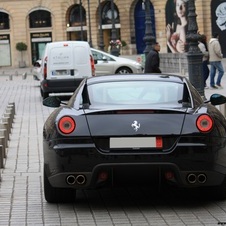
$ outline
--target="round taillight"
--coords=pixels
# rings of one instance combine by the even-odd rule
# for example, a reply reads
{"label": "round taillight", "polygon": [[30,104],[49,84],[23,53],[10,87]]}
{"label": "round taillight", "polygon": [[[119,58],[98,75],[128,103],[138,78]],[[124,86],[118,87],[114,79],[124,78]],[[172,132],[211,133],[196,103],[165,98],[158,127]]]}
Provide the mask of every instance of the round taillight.
{"label": "round taillight", "polygon": [[204,114],[205,115],[201,115],[197,118],[196,125],[197,127],[200,132],[208,132],[212,130],[213,126],[213,122],[212,118],[208,115]]}
{"label": "round taillight", "polygon": [[75,130],[76,124],[74,120],[70,117],[68,116],[64,116],[66,117],[63,117],[59,120],[58,125],[60,131],[65,134],[69,134],[71,133]]}

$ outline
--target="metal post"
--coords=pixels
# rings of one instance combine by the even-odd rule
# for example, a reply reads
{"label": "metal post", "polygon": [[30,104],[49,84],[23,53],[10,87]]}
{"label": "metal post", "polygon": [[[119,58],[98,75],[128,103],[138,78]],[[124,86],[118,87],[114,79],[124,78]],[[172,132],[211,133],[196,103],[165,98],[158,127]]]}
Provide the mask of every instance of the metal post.
{"label": "metal post", "polygon": [[152,44],[155,40],[155,37],[153,36],[152,25],[151,17],[150,6],[150,0],[143,0],[142,5],[145,10],[145,35],[143,39],[145,43],[146,46],[144,51],[145,57],[150,52]]}
{"label": "metal post", "polygon": [[192,84],[197,90],[203,98],[204,100],[205,98],[204,89],[204,85],[202,67],[202,59],[203,55],[198,46],[198,40],[200,39],[200,35],[198,33],[198,28],[196,19],[197,15],[196,16],[195,0],[189,0],[188,5],[188,31],[186,37],[187,42],[189,46],[189,47],[187,55],[188,63],[188,67],[189,79]]}
{"label": "metal post", "polygon": [[88,17],[89,27],[89,43],[92,48],[92,41],[91,28],[91,24],[90,11],[90,0],[87,0],[88,4],[88,15],[89,19]]}
{"label": "metal post", "polygon": [[83,41],[84,40],[83,35],[83,17],[82,12],[83,14],[82,5],[82,1],[80,0],[80,16],[81,30],[81,40]]}
{"label": "metal post", "polygon": [[[3,151],[4,146],[2,145],[0,145],[0,169],[3,168],[4,168],[4,149]],[[0,179],[1,181],[1,177]]]}
{"label": "metal post", "polygon": [[102,22],[102,15],[101,17],[102,13],[101,11],[102,11],[101,3],[100,5],[100,0],[99,1],[99,27],[100,25],[99,32],[99,46],[100,50],[104,51],[104,46],[103,37]]}
{"label": "metal post", "polygon": [[[114,4],[114,0],[111,0],[111,6],[112,18],[111,22],[112,20],[112,34],[111,38],[114,43],[116,43],[117,37],[115,25],[115,13]],[[111,52],[112,55],[119,56],[119,49],[115,46],[117,45],[112,45]]]}

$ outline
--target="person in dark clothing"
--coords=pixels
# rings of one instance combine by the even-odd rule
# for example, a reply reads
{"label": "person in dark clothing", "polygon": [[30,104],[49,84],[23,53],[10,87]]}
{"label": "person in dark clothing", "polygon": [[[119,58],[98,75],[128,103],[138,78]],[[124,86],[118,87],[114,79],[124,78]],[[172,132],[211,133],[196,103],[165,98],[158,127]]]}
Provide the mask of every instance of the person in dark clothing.
{"label": "person in dark clothing", "polygon": [[198,46],[200,50],[203,54],[202,64],[203,76],[204,88],[207,89],[209,88],[206,83],[207,80],[209,76],[209,72],[210,72],[208,67],[209,61],[209,55],[208,48],[206,40],[206,36],[204,34],[200,36],[202,37],[201,38],[199,42]]}
{"label": "person in dark clothing", "polygon": [[158,44],[157,42],[152,45],[152,48],[148,54],[146,58],[145,64],[145,68],[144,73],[161,73],[161,71],[159,67],[160,63],[159,53],[160,49],[160,47],[159,42]]}

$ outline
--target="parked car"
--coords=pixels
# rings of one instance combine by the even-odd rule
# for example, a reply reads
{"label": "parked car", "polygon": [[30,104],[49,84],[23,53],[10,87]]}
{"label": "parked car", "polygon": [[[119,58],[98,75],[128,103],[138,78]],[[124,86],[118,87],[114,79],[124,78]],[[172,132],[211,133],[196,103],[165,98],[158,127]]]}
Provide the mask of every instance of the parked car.
{"label": "parked car", "polygon": [[42,79],[40,87],[40,91],[43,98],[44,99],[49,96],[50,93],[69,93],[74,92],[79,85],[83,78],[95,76],[95,68],[94,61],[89,44],[88,42],[82,41],[61,41],[59,42],[55,42],[47,43],[44,52],[42,65],[41,69]]}
{"label": "parked car", "polygon": [[94,58],[95,62],[96,75],[100,75],[119,74],[138,73],[142,73],[143,69],[142,65],[139,63],[133,60],[121,57],[118,57],[99,50],[92,48],[91,47],[92,54]]}
{"label": "parked car", "polygon": [[48,98],[43,101],[43,106],[56,107],[44,124],[43,135],[44,169],[44,187],[45,199],[49,202],[73,201],[77,190],[95,188],[102,186],[112,185],[131,182],[137,185],[150,183],[154,186],[167,183],[184,188],[196,188],[208,191],[209,196],[215,195],[221,198],[226,198],[226,119],[214,105],[226,104],[226,97],[219,94],[213,94],[210,99],[205,101],[191,84],[186,77],[174,75],[160,74],[131,74],[129,75],[118,75],[100,76],[84,79],[68,103],[62,103],[60,99],[54,96]]}
{"label": "parked car", "polygon": [[36,62],[35,60],[34,66],[32,70],[32,72],[34,80],[40,81],[41,79],[41,67],[42,61],[41,60],[37,60]]}

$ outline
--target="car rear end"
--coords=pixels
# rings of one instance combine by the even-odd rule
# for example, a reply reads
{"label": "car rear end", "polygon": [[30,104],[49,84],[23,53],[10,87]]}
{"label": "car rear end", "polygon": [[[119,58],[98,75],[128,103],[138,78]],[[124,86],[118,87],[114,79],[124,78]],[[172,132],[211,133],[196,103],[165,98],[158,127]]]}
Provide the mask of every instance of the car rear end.
{"label": "car rear end", "polygon": [[207,107],[198,95],[195,100],[201,103],[200,107],[195,107],[192,94],[185,83],[179,79],[167,83],[167,77],[152,82],[135,79],[128,81],[122,77],[122,81],[111,81],[88,84],[83,88],[83,101],[88,100],[83,109],[75,114],[73,108],[63,109],[56,117],[55,124],[57,133],[50,139],[46,136],[44,140],[44,154],[49,161],[45,163],[51,185],[81,189],[92,188],[105,183],[114,183],[128,180],[139,186],[141,182],[156,184],[156,179],[160,184],[162,179],[175,184],[186,187],[212,186],[221,184],[224,178],[225,168],[221,166],[219,156],[225,157],[225,136],[223,140],[219,130],[214,124],[219,122],[208,112]]}

